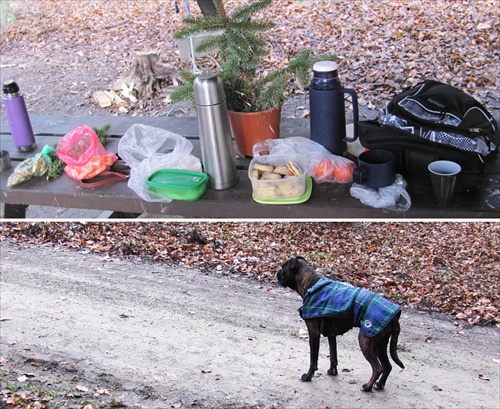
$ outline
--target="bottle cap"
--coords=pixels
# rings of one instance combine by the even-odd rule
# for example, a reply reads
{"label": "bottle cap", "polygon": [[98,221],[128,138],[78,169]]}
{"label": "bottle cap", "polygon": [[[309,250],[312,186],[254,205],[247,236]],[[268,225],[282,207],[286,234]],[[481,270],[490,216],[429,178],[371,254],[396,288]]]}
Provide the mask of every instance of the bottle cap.
{"label": "bottle cap", "polygon": [[222,81],[217,75],[213,74],[204,74],[195,78],[194,85],[194,96],[196,104],[202,106],[207,106],[219,104],[225,100],[225,96]]}
{"label": "bottle cap", "polygon": [[14,80],[10,80],[5,82],[4,83],[2,88],[4,94],[17,94],[19,91],[19,87],[15,81]]}
{"label": "bottle cap", "polygon": [[320,72],[330,72],[335,71],[339,68],[338,67],[337,63],[332,61],[322,61],[315,63],[313,66],[313,71]]}

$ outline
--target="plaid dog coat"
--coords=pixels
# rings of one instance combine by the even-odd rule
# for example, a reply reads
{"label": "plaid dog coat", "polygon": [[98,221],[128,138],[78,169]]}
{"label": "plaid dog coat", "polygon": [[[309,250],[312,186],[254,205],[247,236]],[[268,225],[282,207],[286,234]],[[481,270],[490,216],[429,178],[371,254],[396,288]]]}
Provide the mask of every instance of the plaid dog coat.
{"label": "plaid dog coat", "polygon": [[363,330],[366,335],[370,337],[377,334],[390,322],[393,317],[401,311],[400,307],[388,300],[368,290],[352,286],[351,285],[321,277],[316,284],[307,290],[303,298],[303,305],[299,310],[300,315],[304,319],[323,317],[334,317],[352,320],[352,326],[359,327]]}

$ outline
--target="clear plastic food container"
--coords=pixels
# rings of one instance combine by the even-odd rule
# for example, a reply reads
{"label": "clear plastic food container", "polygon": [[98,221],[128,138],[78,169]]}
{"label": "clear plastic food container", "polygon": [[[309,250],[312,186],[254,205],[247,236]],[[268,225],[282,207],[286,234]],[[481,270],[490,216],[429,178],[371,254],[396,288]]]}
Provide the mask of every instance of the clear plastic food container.
{"label": "clear plastic food container", "polygon": [[277,200],[297,198],[304,194],[306,187],[306,176],[305,172],[307,164],[305,159],[299,155],[269,155],[256,157],[251,162],[249,168],[248,175],[251,181],[254,196],[261,200]]}

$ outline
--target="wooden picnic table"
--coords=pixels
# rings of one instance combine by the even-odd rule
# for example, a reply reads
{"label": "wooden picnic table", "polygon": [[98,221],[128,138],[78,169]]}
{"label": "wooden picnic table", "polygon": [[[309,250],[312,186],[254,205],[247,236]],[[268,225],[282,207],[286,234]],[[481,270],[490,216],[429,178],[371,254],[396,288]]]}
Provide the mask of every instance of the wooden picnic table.
{"label": "wooden picnic table", "polygon": [[[397,212],[384,209],[377,209],[364,205],[357,199],[351,197],[349,191],[351,184],[313,183],[312,195],[308,201],[300,204],[282,205],[259,204],[253,200],[251,183],[248,177],[248,168],[251,158],[238,158],[236,163],[240,181],[232,188],[221,190],[208,189],[205,195],[197,201],[148,202],[143,200],[122,181],[115,184],[93,189],[85,189],[64,174],[57,178],[49,181],[44,177],[34,178],[15,187],[6,187],[8,178],[17,164],[38,152],[46,145],[55,145],[67,132],[83,124],[99,127],[109,122],[111,136],[105,146],[107,151],[117,153],[119,138],[134,124],[140,123],[169,130],[184,136],[194,144],[193,154],[201,159],[197,118],[189,117],[76,116],[32,115],[31,120],[38,146],[36,150],[28,153],[18,153],[13,145],[7,121],[0,122],[1,149],[10,152],[12,168],[2,172],[0,177],[1,199],[5,219],[25,218],[27,205],[35,205],[102,210],[113,212],[112,217],[131,217],[162,218],[253,219],[421,219],[498,219],[500,208],[499,160],[497,155],[487,163],[484,174],[480,174],[475,170],[464,169],[459,177],[453,202],[448,207],[438,207],[433,200],[429,178],[405,178],[408,183],[407,190],[412,200],[412,207],[407,212]],[[283,119],[280,137],[299,136],[309,137],[309,121],[305,119]]]}

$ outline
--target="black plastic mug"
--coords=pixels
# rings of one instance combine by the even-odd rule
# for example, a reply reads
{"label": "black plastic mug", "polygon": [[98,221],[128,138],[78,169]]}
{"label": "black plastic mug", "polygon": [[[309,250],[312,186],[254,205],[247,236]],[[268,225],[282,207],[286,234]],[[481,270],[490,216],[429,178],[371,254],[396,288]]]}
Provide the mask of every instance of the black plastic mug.
{"label": "black plastic mug", "polygon": [[395,180],[396,174],[395,165],[396,167],[396,157],[394,153],[390,151],[382,149],[373,149],[360,154],[358,158],[358,166],[353,173],[353,179],[355,183],[363,185],[370,188],[378,188],[388,186],[393,184]]}

